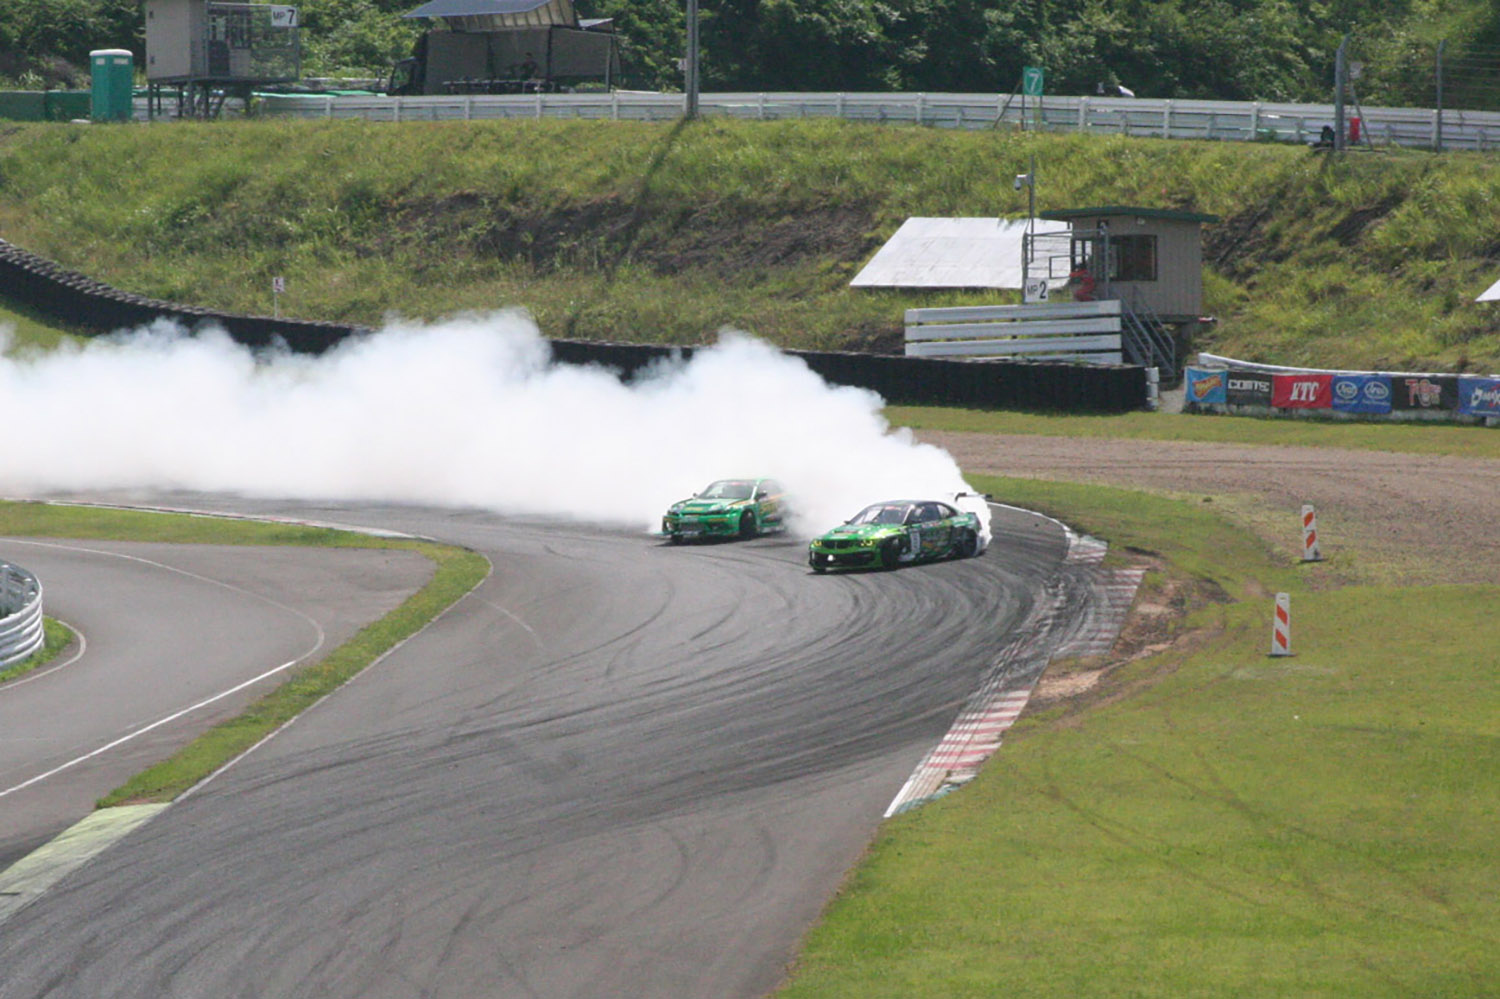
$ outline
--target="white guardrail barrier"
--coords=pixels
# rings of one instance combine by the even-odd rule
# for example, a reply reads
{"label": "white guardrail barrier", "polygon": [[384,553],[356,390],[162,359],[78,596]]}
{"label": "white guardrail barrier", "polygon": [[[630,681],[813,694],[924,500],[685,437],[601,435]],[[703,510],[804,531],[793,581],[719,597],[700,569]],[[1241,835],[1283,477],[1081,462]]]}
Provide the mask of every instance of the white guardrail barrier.
{"label": "white guardrail barrier", "polygon": [[0,670],[32,655],[42,647],[44,639],[42,586],[36,577],[26,570],[0,560]]}
{"label": "white guardrail barrier", "polygon": [[[1087,132],[1180,139],[1313,143],[1336,118],[1333,104],[1309,104],[1067,96],[1022,99],[1011,94],[746,92],[700,94],[701,114],[756,120],[833,117],[850,120],[972,129],[1022,125],[1058,132]],[[511,118],[563,118],[613,120],[670,120],[683,115],[685,99],[683,94],[616,91],[599,93],[388,97],[348,95],[262,95],[257,98],[257,113],[302,118],[356,118],[381,121],[442,121]],[[1500,112],[1449,110],[1406,108],[1363,107],[1346,109],[1349,119],[1359,118],[1359,140],[1351,148],[1365,144],[1470,150],[1485,151],[1500,146]],[[146,100],[136,100],[135,117],[147,119]]]}

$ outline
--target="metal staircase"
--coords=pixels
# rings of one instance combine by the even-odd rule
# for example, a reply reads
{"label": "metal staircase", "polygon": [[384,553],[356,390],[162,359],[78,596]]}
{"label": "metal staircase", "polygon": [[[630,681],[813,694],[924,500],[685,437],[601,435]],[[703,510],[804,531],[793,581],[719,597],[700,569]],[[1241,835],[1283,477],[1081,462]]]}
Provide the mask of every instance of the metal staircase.
{"label": "metal staircase", "polygon": [[1179,377],[1176,344],[1172,331],[1149,306],[1139,300],[1131,302],[1121,299],[1122,345],[1125,358],[1129,363],[1158,368],[1163,382],[1175,383]]}

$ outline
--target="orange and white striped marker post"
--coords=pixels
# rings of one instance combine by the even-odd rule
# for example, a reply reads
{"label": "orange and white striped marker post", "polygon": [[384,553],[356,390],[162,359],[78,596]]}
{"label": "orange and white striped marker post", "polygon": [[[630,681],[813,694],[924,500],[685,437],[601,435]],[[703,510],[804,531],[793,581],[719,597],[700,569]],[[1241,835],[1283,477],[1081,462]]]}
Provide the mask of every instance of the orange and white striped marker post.
{"label": "orange and white striped marker post", "polygon": [[1306,562],[1322,560],[1318,538],[1315,508],[1311,505],[1303,505],[1301,509],[1303,544],[1303,550],[1302,561]]}
{"label": "orange and white striped marker post", "polygon": [[1290,596],[1286,593],[1277,593],[1275,600],[1272,640],[1270,656],[1291,656],[1290,637]]}

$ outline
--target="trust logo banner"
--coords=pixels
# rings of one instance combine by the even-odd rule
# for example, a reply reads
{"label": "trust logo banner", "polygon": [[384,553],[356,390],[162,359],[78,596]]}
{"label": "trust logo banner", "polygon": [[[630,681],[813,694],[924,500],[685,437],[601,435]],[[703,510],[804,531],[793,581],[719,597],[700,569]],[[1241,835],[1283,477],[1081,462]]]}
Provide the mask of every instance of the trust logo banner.
{"label": "trust logo banner", "polygon": [[1334,376],[1330,374],[1277,374],[1273,376],[1272,405],[1277,408],[1302,409],[1328,409],[1332,407],[1332,381]]}

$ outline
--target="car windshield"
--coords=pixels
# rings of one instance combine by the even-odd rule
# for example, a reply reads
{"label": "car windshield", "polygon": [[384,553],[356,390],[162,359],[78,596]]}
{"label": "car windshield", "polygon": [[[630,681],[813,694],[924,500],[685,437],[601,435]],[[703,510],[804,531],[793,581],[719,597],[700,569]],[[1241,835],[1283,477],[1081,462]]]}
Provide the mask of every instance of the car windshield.
{"label": "car windshield", "polygon": [[865,508],[848,523],[855,524],[903,524],[909,504],[876,504]]}
{"label": "car windshield", "polygon": [[751,498],[754,490],[754,480],[720,480],[712,483],[697,495],[701,499],[728,499],[739,500]]}

